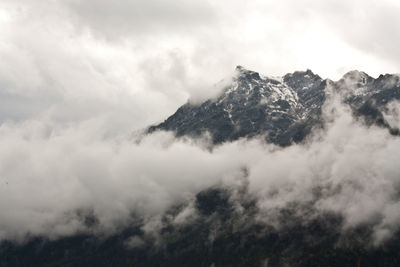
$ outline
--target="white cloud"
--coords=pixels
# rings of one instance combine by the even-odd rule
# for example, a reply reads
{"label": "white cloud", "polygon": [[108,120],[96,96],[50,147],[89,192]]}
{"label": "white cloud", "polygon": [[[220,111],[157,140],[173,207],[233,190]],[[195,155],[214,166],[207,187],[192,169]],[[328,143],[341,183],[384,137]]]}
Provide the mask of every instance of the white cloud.
{"label": "white cloud", "polygon": [[[100,120],[87,121],[65,127],[42,121],[17,123],[4,123],[0,128],[0,184],[0,210],[2,217],[0,224],[0,238],[22,238],[28,235],[46,235],[52,237],[71,234],[86,229],[78,211],[90,211],[99,221],[99,230],[108,232],[130,221],[134,214],[153,220],[172,205],[182,201],[190,201],[198,191],[220,183],[234,187],[238,182],[238,173],[242,173],[243,166],[247,168],[250,194],[257,196],[261,211],[259,219],[273,222],[274,212],[294,202],[304,203],[312,200],[317,211],[330,211],[343,215],[345,219],[345,229],[369,222],[374,222],[377,240],[385,239],[385,233],[398,229],[400,213],[395,212],[398,202],[398,192],[400,184],[397,162],[400,157],[400,140],[388,134],[386,130],[374,127],[368,128],[354,121],[349,113],[339,109],[334,121],[325,132],[306,145],[296,145],[286,148],[277,148],[255,140],[251,142],[240,141],[219,146],[211,152],[201,145],[176,139],[170,134],[161,132],[144,138],[138,144],[125,137],[107,137],[107,124]],[[189,215],[183,214],[178,219],[180,224]],[[320,190],[320,196],[315,199],[315,189]]]}
{"label": "white cloud", "polygon": [[297,70],[311,69],[322,76],[337,79],[350,69],[361,69],[376,77],[379,73],[396,72],[399,67],[395,48],[398,41],[396,27],[398,5],[389,1],[309,1],[254,1],[247,3],[240,1],[144,1],[79,1],[75,0],[31,2],[23,0],[7,1],[0,4],[2,22],[0,26],[0,56],[2,63],[0,70],[0,94],[14,107],[9,109],[5,103],[1,120],[17,120],[40,116],[53,116],[57,119],[80,120],[106,113],[117,121],[119,117],[131,118],[130,127],[136,129],[162,120],[187,100],[190,96],[196,100],[212,96],[218,91],[212,85],[233,73],[235,65],[243,65],[267,75],[280,75]]}

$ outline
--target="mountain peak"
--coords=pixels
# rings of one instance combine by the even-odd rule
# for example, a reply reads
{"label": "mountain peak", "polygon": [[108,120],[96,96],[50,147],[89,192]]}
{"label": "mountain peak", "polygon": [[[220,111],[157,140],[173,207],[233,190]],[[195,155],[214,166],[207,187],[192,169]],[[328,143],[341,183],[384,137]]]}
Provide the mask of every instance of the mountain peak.
{"label": "mountain peak", "polygon": [[315,74],[312,70],[308,69],[305,71],[296,71],[292,73],[287,73],[287,74],[283,76],[284,80],[294,79],[299,80],[299,79],[304,80],[302,79],[310,80],[308,79],[315,80],[322,80],[322,79],[319,75]]}
{"label": "mountain peak", "polygon": [[373,78],[363,71],[353,70],[348,72],[342,77],[342,80],[346,81],[347,83],[354,84],[365,84],[373,80]]}
{"label": "mountain peak", "polygon": [[237,71],[242,71],[246,69],[242,66],[240,65],[237,65],[235,69]]}
{"label": "mountain peak", "polygon": [[236,69],[236,73],[230,85],[226,85],[220,95],[214,99],[210,99],[196,105],[184,105],[162,123],[149,128],[149,133],[158,130],[165,130],[174,131],[177,136],[189,136],[196,137],[206,133],[210,135],[214,144],[236,140],[243,137],[250,138],[256,136],[262,136],[266,141],[283,146],[302,141],[311,131],[315,127],[319,127],[323,124],[322,107],[326,99],[327,88],[331,86],[338,89],[341,93],[344,103],[348,104],[360,116],[367,116],[372,121],[376,121],[383,116],[377,110],[367,104],[371,102],[383,105],[391,99],[400,99],[398,87],[400,83],[400,79],[392,75],[385,75],[375,80],[366,73],[358,71],[351,71],[345,74],[342,79],[336,82],[323,79],[309,69],[286,74],[281,79],[273,79],[266,76],[261,76],[256,72],[247,69],[239,65]]}
{"label": "mountain peak", "polygon": [[260,80],[261,78],[258,72],[257,72],[250,70],[247,69],[240,65],[237,65],[235,69],[236,72],[238,77],[240,78],[251,79],[255,79]]}

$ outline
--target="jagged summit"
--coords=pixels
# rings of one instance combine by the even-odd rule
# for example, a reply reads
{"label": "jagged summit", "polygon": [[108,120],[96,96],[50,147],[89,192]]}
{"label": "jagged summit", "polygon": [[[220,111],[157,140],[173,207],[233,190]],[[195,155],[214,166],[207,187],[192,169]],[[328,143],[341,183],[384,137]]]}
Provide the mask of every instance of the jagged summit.
{"label": "jagged summit", "polygon": [[373,78],[363,71],[353,70],[350,71],[349,71],[343,75],[343,79],[352,79],[357,80],[367,78]]}
{"label": "jagged summit", "polygon": [[381,76],[376,80],[364,72],[356,71],[347,72],[338,82],[323,79],[309,69],[286,74],[282,77],[268,77],[238,65],[235,69],[235,74],[231,84],[225,88],[217,98],[205,101],[199,105],[186,104],[179,108],[176,113],[160,124],[149,128],[149,132],[160,130],[166,130],[173,131],[179,136],[187,135],[195,137],[208,132],[216,144],[227,141],[231,141],[244,137],[263,136],[266,141],[285,146],[295,142],[300,142],[308,135],[313,127],[320,127],[324,124],[321,117],[322,107],[326,98],[326,90],[328,83],[342,95],[343,101],[351,107],[355,114],[365,117],[371,123],[378,121],[379,125],[385,125],[379,107],[394,99],[400,99],[399,76],[390,75]]}
{"label": "jagged summit", "polygon": [[[287,82],[282,78],[273,78],[261,75],[254,71],[248,70],[241,66],[236,66],[237,74],[234,78],[232,84],[226,88],[217,99],[206,101],[199,106],[195,106],[188,103],[181,107],[175,114],[159,125],[150,127],[149,132],[159,129],[175,131],[178,136],[187,135],[198,136],[206,132],[210,133],[215,143],[235,140],[242,137],[250,137],[263,134],[267,141],[282,145],[288,145],[292,142],[302,140],[307,129],[307,121],[313,118],[320,107],[324,98],[323,89],[319,87],[322,80],[318,78],[310,71],[306,71],[304,75],[297,73],[287,77]],[[296,93],[296,88],[288,85],[302,79],[302,75],[305,83]],[[306,109],[303,104],[313,99],[318,101],[310,109]],[[310,88],[306,94],[302,91],[305,87]]]}
{"label": "jagged summit", "polygon": [[339,83],[345,83],[347,87],[352,86],[361,87],[373,82],[374,80],[373,78],[366,73],[361,71],[354,70],[346,73],[339,81]]}
{"label": "jagged summit", "polygon": [[237,65],[235,69],[236,72],[238,77],[244,77],[254,79],[261,79],[260,74],[257,72],[250,70],[247,69],[240,65]]}
{"label": "jagged summit", "polygon": [[382,87],[388,88],[397,86],[397,88],[400,84],[400,74],[387,74],[383,75],[380,75],[375,81],[375,82],[380,84],[381,88]]}
{"label": "jagged summit", "polygon": [[241,72],[246,70],[243,66],[239,65],[237,65],[235,69],[237,71]]}
{"label": "jagged summit", "polygon": [[294,76],[304,76],[308,78],[315,77],[319,77],[318,75],[314,74],[312,70],[308,69],[305,71],[296,71],[292,73],[289,73],[283,76],[289,77]]}

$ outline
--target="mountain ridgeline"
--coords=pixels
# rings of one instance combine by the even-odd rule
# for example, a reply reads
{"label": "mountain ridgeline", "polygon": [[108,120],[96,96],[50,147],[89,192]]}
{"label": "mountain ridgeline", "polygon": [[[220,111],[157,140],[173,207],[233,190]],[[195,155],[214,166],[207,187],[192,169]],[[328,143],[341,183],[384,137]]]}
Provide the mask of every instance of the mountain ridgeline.
{"label": "mountain ridgeline", "polygon": [[[73,221],[86,227],[89,230],[52,239],[41,236],[28,236],[24,242],[16,243],[11,240],[1,240],[0,245],[0,267],[13,266],[200,266],[325,267],[391,267],[400,266],[400,229],[392,229],[390,239],[382,245],[372,247],[375,225],[382,219],[375,215],[373,222],[358,225],[352,228],[346,228],[346,218],[340,213],[318,208],[318,200],[339,193],[347,187],[364,187],[356,183],[340,184],[336,185],[329,182],[314,185],[303,202],[289,201],[287,205],[274,207],[273,218],[264,215],[257,202],[258,197],[249,191],[249,169],[240,166],[242,181],[233,187],[225,187],[217,182],[215,186],[199,189],[192,198],[172,205],[160,214],[154,231],[148,231],[149,219],[132,212],[129,221],[110,233],[97,233],[98,221],[91,207],[73,214]],[[388,129],[392,135],[398,135],[400,131],[385,120],[385,114],[388,102],[400,99],[400,77],[396,75],[382,75],[375,79],[363,72],[355,71],[348,72],[338,81],[325,80],[311,71],[299,71],[279,77],[265,77],[256,72],[238,66],[231,84],[223,89],[220,95],[199,104],[186,103],[162,123],[148,128],[148,133],[165,130],[172,131],[178,136],[200,137],[208,133],[215,145],[243,138],[262,137],[268,142],[283,146],[304,142],[314,128],[323,128],[325,124],[324,106],[332,95],[338,95],[341,101],[350,108],[354,116],[368,125],[376,125]],[[279,196],[279,189],[266,192],[265,204]],[[390,202],[400,201],[400,194],[397,190]],[[289,191],[284,187],[281,194],[286,195]]]}
{"label": "mountain ridgeline", "polygon": [[218,97],[206,101],[200,104],[193,104],[189,102],[182,106],[172,115],[163,122],[148,129],[150,133],[159,130],[173,131],[178,136],[186,136],[197,137],[209,132],[214,144],[232,141],[245,137],[263,136],[267,141],[278,145],[285,146],[303,141],[314,127],[323,127],[322,108],[329,94],[336,93],[341,96],[343,102],[349,106],[357,117],[364,120],[368,124],[376,124],[388,128],[392,134],[398,134],[398,129],[392,129],[382,115],[385,105],[392,100],[400,99],[400,79],[398,75],[382,75],[375,79],[363,72],[355,71],[348,72],[337,82],[322,78],[310,70],[291,73],[280,77],[265,77],[256,72],[237,66],[236,73],[230,85],[226,87]]}

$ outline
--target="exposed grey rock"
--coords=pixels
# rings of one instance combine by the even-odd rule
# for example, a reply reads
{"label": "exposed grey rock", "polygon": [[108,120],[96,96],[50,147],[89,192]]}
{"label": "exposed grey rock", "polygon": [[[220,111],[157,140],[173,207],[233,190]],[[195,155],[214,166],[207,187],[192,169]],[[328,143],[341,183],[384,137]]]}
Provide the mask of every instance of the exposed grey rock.
{"label": "exposed grey rock", "polygon": [[[323,105],[326,99],[328,84],[336,92],[341,95],[344,102],[349,105],[357,116],[364,118],[367,123],[375,123],[382,126],[388,127],[383,118],[382,111],[385,105],[392,100],[400,98],[399,75],[382,75],[375,79],[363,72],[357,71],[351,71],[347,73],[338,82],[323,79],[310,70],[293,72],[280,77],[269,77],[263,76],[256,72],[237,66],[235,75],[230,85],[226,87],[218,97],[196,105],[189,102],[178,109],[175,113],[162,123],[149,128],[149,132],[160,130],[174,131],[177,136],[187,135],[194,137],[202,135],[206,132],[210,133],[215,144],[236,140],[243,137],[251,138],[260,134],[269,142],[284,146],[301,141],[310,133],[313,127],[323,127],[323,121],[321,117]],[[396,133],[395,129],[390,129],[392,133]]]}

